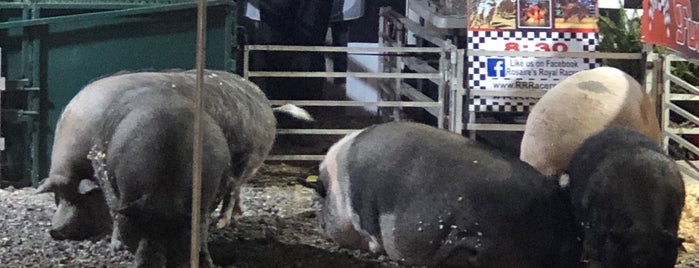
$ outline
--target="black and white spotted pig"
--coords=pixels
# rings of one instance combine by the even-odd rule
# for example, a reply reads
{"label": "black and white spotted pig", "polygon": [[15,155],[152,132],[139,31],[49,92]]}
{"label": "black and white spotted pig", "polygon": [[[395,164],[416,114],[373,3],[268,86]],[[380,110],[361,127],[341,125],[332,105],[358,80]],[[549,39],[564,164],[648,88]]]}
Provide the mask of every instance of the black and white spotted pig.
{"label": "black and white spotted pig", "polygon": [[593,265],[604,267],[649,267],[658,268],[674,266],[677,256],[677,249],[681,242],[677,237],[679,219],[684,203],[684,186],[680,172],[674,161],[663,153],[655,140],[628,128],[612,127],[588,138],[573,155],[567,170],[569,177],[569,187],[575,214],[584,231],[584,254]]}
{"label": "black and white spotted pig", "polygon": [[386,123],[349,134],[331,147],[320,167],[319,183],[316,189],[323,198],[320,218],[326,235],[342,246],[386,253],[391,259],[402,260],[412,265],[476,267],[576,267],[579,259],[579,243],[576,239],[577,229],[568,205],[567,197],[552,178],[545,177],[530,166],[514,157],[509,157],[457,134],[416,123]]}
{"label": "black and white spotted pig", "polygon": [[[121,96],[135,90],[154,90],[166,88],[191,100],[194,96],[196,79],[195,71],[184,71],[124,73],[96,80],[85,87],[71,100],[62,113],[57,125],[52,151],[51,164],[48,177],[36,192],[54,192],[57,202],[58,208],[52,219],[51,236],[57,239],[84,239],[105,234],[110,230],[111,220],[103,195],[92,179],[94,172],[90,162],[86,157],[103,120],[106,107]],[[224,208],[219,221],[219,227],[228,225],[235,210],[239,209],[237,199],[240,184],[255,173],[271,148],[274,140],[276,122],[269,102],[262,91],[254,84],[234,74],[221,71],[207,70],[205,74],[203,103],[205,112],[222,128],[230,153],[233,168],[229,180],[230,195],[224,197]],[[299,111],[285,111],[300,114]]]}

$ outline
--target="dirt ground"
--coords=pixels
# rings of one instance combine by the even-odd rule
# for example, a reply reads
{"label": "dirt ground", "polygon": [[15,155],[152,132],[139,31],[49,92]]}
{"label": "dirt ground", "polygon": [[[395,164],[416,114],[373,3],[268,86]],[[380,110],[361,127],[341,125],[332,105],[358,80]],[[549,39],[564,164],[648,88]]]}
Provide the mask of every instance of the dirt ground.
{"label": "dirt ground", "polygon": [[[312,164],[294,165],[271,163],[264,166],[255,178],[244,186],[241,193],[244,215],[237,225],[212,231],[209,240],[210,251],[216,265],[224,267],[407,267],[398,262],[388,260],[386,256],[366,253],[340,248],[322,236],[319,228],[318,213],[319,205],[313,191],[298,184],[298,180],[316,173]],[[113,251],[108,247],[109,239],[105,238],[95,241],[54,241],[48,234],[51,215],[56,211],[52,196],[47,194],[34,195],[31,188],[13,189],[0,189],[0,267],[129,267],[134,257],[126,251]],[[699,267],[699,253],[683,253],[679,256],[677,268]]]}
{"label": "dirt ground", "polygon": [[[283,164],[271,164],[263,167],[257,177],[244,186],[241,192],[242,205],[244,213],[242,218],[236,225],[217,230],[212,229],[209,239],[210,252],[215,263],[222,267],[403,267],[399,263],[388,260],[385,256],[363,253],[356,250],[341,249],[321,235],[317,215],[319,207],[313,190],[300,186],[296,181],[310,174],[308,166],[291,166]],[[0,267],[130,267],[134,257],[126,251],[114,251],[109,248],[109,237],[91,241],[55,241],[49,235],[50,220],[56,208],[51,194],[35,195],[32,188],[14,189],[10,187],[0,190]]]}
{"label": "dirt ground", "polygon": [[212,234],[211,253],[216,264],[226,267],[403,267],[399,263],[390,261],[384,256],[360,252],[356,250],[341,249],[322,236],[317,216],[319,207],[314,191],[298,184],[297,180],[306,178],[308,175],[317,174],[316,169],[308,165],[294,166],[283,164],[269,164],[264,166],[256,178],[248,183],[243,192],[243,218],[236,227],[217,231]]}

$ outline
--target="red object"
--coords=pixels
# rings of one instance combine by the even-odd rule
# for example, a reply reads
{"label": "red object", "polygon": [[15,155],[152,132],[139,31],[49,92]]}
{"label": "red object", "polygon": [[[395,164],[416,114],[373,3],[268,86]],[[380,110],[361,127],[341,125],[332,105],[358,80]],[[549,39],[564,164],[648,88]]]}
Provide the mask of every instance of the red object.
{"label": "red object", "polygon": [[699,5],[699,0],[646,0],[643,2],[644,14],[642,17],[641,41],[647,43],[661,45],[681,53],[688,58],[699,58],[699,21],[695,21],[694,18],[699,10],[693,10],[692,7]]}

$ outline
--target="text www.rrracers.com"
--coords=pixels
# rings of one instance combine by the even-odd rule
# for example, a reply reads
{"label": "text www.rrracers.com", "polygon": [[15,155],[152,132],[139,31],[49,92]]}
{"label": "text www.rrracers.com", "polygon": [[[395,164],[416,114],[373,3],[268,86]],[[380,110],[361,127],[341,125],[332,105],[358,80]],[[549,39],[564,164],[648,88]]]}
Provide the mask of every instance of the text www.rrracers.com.
{"label": "text www.rrracers.com", "polygon": [[493,83],[494,88],[497,89],[512,89],[516,88],[531,89],[549,89],[555,86],[557,84],[555,83],[541,83],[522,81],[513,81],[515,82],[505,83]]}

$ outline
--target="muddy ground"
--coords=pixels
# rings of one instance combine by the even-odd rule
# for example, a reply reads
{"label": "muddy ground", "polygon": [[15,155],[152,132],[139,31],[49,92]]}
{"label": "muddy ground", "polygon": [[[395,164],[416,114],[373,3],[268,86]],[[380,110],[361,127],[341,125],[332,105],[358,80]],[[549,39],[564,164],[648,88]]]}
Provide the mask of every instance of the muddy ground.
{"label": "muddy ground", "polygon": [[215,232],[212,236],[211,251],[216,263],[220,265],[233,265],[237,267],[403,267],[398,263],[389,261],[385,256],[368,254],[353,250],[341,249],[321,235],[317,212],[320,208],[314,191],[299,185],[296,181],[315,173],[313,168],[306,165],[302,167],[276,164],[265,166],[254,180],[249,183],[244,194],[243,205],[244,217],[237,227]]}
{"label": "muddy ground", "polygon": [[[244,216],[237,225],[212,232],[209,243],[213,261],[222,267],[406,267],[397,262],[391,261],[382,255],[376,255],[340,248],[320,235],[317,211],[319,207],[313,191],[299,185],[296,181],[314,173],[313,166],[306,165],[266,164],[256,178],[245,185],[242,191]],[[13,189],[0,189],[0,267],[128,267],[133,260],[132,255],[125,251],[111,251],[108,238],[95,241],[54,241],[47,233],[55,207],[52,196],[47,194],[34,195],[31,188]],[[682,253],[676,267],[699,267],[699,254]]]}
{"label": "muddy ground", "polygon": [[[339,248],[321,236],[317,216],[318,205],[313,191],[299,185],[296,180],[307,176],[309,168],[277,164],[265,166],[254,180],[242,188],[243,217],[237,225],[213,231],[209,239],[210,251],[215,263],[224,267],[402,267],[398,263],[390,261],[384,256],[367,254]],[[129,267],[134,257],[126,251],[111,251],[108,237],[94,241],[55,241],[47,233],[55,207],[51,194],[34,195],[32,188],[15,189],[11,188],[0,189],[0,267]]]}

